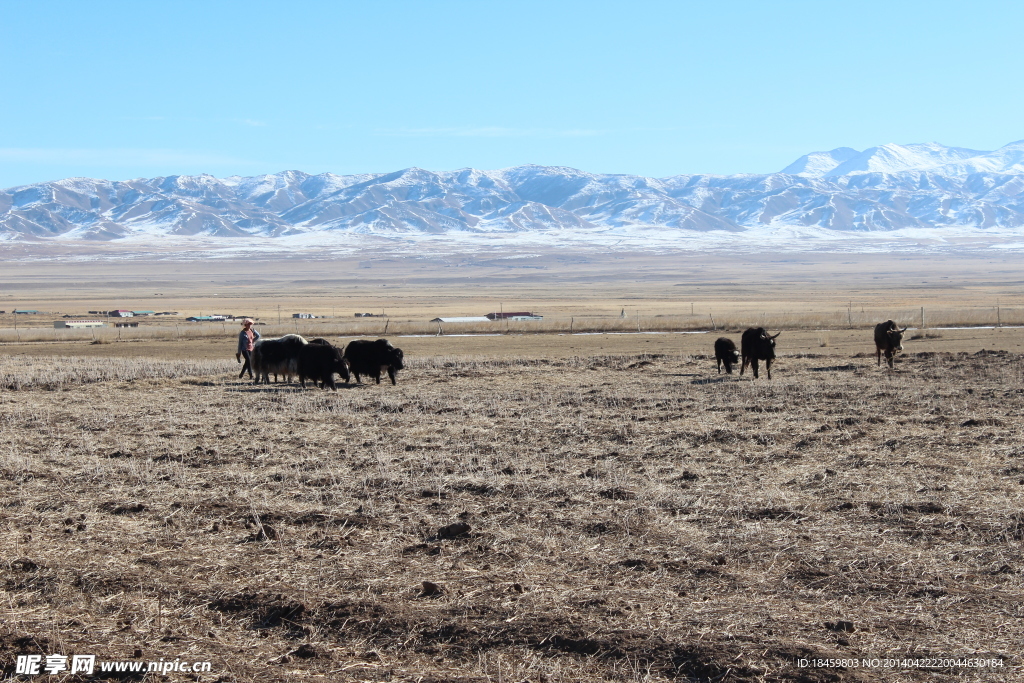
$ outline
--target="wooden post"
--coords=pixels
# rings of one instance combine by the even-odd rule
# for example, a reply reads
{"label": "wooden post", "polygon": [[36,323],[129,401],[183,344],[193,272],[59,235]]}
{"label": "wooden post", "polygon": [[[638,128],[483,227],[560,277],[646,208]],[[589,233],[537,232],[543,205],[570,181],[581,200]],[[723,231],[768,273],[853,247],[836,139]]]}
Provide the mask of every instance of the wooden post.
{"label": "wooden post", "polygon": [[852,330],[853,327],[852,322],[852,300],[849,305],[848,312],[848,320],[849,326]]}
{"label": "wooden post", "polygon": [[385,326],[383,333],[383,335],[386,335],[388,330],[390,320],[387,320]]}
{"label": "wooden post", "polygon": [[637,333],[641,332],[640,323],[640,312],[638,308],[637,313]]}
{"label": "wooden post", "polygon": [[997,328],[1001,327],[1001,312],[999,302],[997,298]]}
{"label": "wooden post", "polygon": [[922,305],[921,310],[921,329],[925,329],[925,315],[924,308]]}
{"label": "wooden post", "polygon": [[717,326],[714,320],[713,315],[709,313],[709,316],[711,320],[713,328],[713,330],[717,331]]}
{"label": "wooden post", "polygon": [[571,318],[570,323],[570,334],[573,334],[574,320],[574,318]]}

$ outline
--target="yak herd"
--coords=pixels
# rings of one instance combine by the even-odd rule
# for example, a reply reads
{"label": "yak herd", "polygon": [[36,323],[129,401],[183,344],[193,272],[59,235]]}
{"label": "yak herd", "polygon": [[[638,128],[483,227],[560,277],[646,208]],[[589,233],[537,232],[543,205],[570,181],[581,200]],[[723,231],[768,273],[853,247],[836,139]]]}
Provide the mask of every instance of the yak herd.
{"label": "yak herd", "polygon": [[[362,375],[373,378],[379,385],[382,372],[386,372],[392,384],[396,384],[396,373],[403,368],[403,352],[385,339],[352,341],[343,349],[322,338],[307,340],[295,333],[278,338],[257,340],[252,355],[252,368],[255,384],[264,383],[268,385],[270,376],[290,378],[297,377],[304,388],[307,379],[321,387],[336,390],[334,375],[339,375],[347,385],[353,375],[358,384]],[[719,375],[723,368],[730,375],[738,362],[741,377],[749,364],[756,379],[759,375],[759,362],[764,361],[767,378],[771,380],[771,365],[775,357],[776,339],[782,332],[771,335],[763,327],[750,328],[742,333],[739,353],[732,339],[721,337],[713,343]],[[874,336],[877,363],[880,367],[882,354],[891,370],[895,352],[903,350],[902,339],[907,327],[901,329],[893,320],[875,325]]]}
{"label": "yak herd", "polygon": [[379,385],[382,371],[386,371],[393,385],[396,384],[396,373],[404,367],[402,350],[394,347],[387,339],[351,341],[343,350],[322,338],[307,340],[295,333],[278,338],[268,339],[261,338],[255,343],[251,357],[254,384],[269,383],[269,376],[290,378],[296,376],[304,388],[306,380],[310,380],[322,388],[336,390],[335,373],[348,383],[352,374],[359,383],[362,375],[372,377]]}
{"label": "yak herd", "polygon": [[[740,375],[742,376],[748,365],[752,366],[753,375],[757,379],[759,361],[764,361],[768,379],[771,379],[771,364],[775,357],[775,340],[782,332],[770,336],[764,328],[749,328],[741,336],[741,349],[738,354],[733,341],[725,337],[717,339],[714,346],[719,375],[724,365],[727,374],[731,374],[734,365],[741,362]],[[903,351],[902,340],[907,327],[900,329],[892,319],[874,326],[877,365],[879,366],[883,352],[889,368],[893,369],[893,357],[897,351]]]}

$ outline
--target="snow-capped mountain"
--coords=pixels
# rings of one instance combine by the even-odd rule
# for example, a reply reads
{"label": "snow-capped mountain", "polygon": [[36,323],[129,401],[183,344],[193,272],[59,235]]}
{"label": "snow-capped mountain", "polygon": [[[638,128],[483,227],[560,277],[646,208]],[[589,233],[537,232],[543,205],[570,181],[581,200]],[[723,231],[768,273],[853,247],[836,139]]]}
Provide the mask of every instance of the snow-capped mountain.
{"label": "snow-capped mountain", "polygon": [[799,175],[813,177],[822,177],[841,164],[861,154],[857,150],[847,147],[841,147],[825,152],[813,152],[801,157],[780,172],[786,174]]}
{"label": "snow-capped mountain", "polygon": [[0,239],[26,241],[118,240],[122,238],[229,237],[238,239],[341,235],[524,234],[528,233],[594,235],[639,228],[682,237],[713,231],[745,232],[773,228],[846,232],[952,228],[968,231],[1024,228],[1024,140],[990,152],[943,146],[936,143],[878,146],[862,151],[846,148],[807,154],[777,173],[762,175],[683,175],[666,178],[594,174],[563,167],[523,166],[494,171],[467,169],[439,173],[414,168],[383,174],[311,175],[295,171],[252,177],[177,176],[119,181],[74,178],[0,190]]}

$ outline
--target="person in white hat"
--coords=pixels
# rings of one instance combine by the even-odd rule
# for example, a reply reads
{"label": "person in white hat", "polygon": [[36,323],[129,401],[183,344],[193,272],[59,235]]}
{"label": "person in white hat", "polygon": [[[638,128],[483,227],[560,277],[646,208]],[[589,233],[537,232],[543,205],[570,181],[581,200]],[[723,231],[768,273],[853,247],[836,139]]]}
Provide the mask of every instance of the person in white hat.
{"label": "person in white hat", "polygon": [[251,354],[254,348],[255,343],[260,337],[259,332],[253,328],[254,322],[251,318],[245,318],[242,323],[243,330],[239,333],[236,355],[236,361],[241,362],[241,358],[245,357],[245,363],[239,375],[240,380],[248,371],[251,380],[253,377],[251,362]]}

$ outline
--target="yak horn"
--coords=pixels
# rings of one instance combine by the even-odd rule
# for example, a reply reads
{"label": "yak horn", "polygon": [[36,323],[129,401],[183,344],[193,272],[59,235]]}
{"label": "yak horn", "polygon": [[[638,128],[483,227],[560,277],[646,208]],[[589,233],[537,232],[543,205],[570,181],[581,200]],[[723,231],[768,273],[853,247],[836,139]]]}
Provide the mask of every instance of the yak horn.
{"label": "yak horn", "polygon": [[771,339],[774,339],[778,337],[781,333],[781,332],[773,336],[768,337]]}
{"label": "yak horn", "polygon": [[905,333],[909,326],[905,327],[901,330],[901,333]]}

